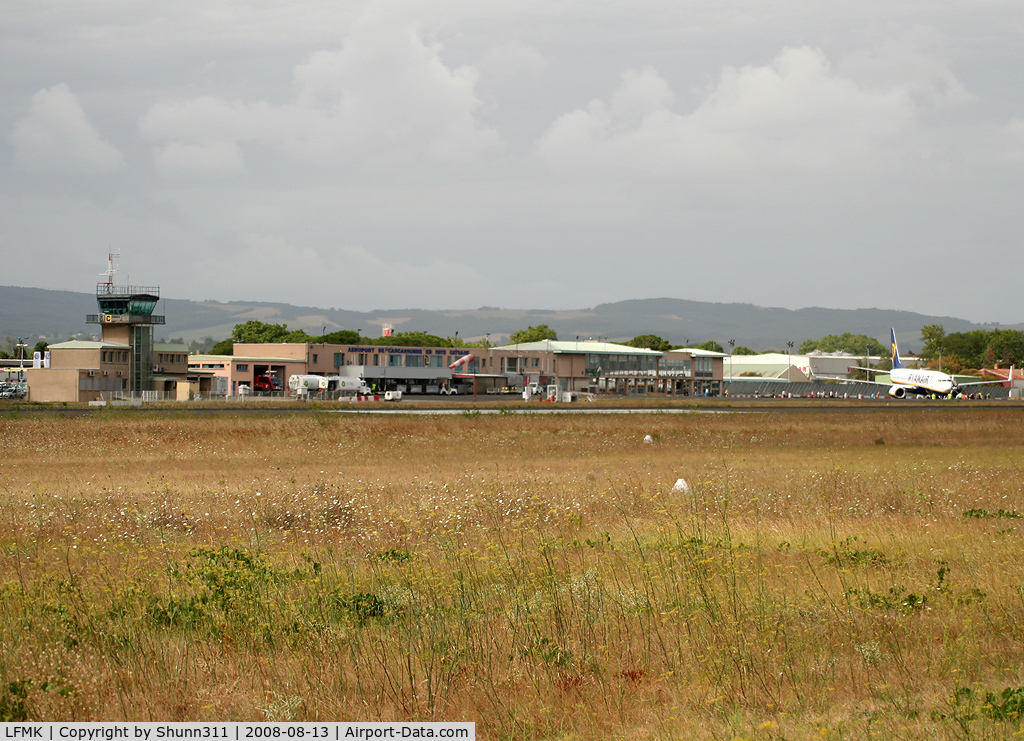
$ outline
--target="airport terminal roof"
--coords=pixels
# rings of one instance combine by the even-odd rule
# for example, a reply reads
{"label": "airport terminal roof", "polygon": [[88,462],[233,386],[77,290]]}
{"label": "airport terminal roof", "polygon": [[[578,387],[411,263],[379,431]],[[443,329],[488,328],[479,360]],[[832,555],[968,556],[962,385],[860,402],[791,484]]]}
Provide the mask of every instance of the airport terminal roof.
{"label": "airport terminal roof", "polygon": [[49,350],[58,349],[130,349],[130,345],[121,343],[112,342],[81,340],[72,340],[47,346]]}
{"label": "airport terminal roof", "polygon": [[188,359],[188,363],[211,363],[216,362],[225,363],[234,361],[248,363],[306,363],[304,359],[272,357],[218,355],[196,354],[198,355],[190,355]]}
{"label": "airport terminal roof", "polygon": [[729,354],[706,350],[702,348],[674,348],[668,352],[683,352],[695,357],[720,357],[724,358]]}
{"label": "airport terminal roof", "polygon": [[575,341],[544,340],[535,342],[512,344],[502,346],[493,349],[505,351],[533,352],[537,351],[569,354],[578,353],[650,355],[655,356],[660,356],[664,353],[643,348],[638,348],[620,344],[587,340]]}

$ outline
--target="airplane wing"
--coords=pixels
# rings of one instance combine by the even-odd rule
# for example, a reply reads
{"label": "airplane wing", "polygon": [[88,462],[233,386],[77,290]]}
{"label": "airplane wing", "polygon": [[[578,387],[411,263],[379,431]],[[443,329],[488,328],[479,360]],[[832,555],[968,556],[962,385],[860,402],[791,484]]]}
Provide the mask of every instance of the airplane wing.
{"label": "airplane wing", "polygon": [[1007,372],[1007,376],[1004,378],[1000,377],[995,380],[984,381],[968,382],[956,384],[961,388],[968,386],[999,384],[1005,383],[1014,377],[1014,366],[1011,365],[1010,369]]}
{"label": "airplane wing", "polygon": [[[811,376],[814,380],[821,380],[836,381],[842,383],[854,383],[867,384],[887,387],[891,387],[894,383],[890,382],[886,382],[872,381],[856,379],[852,379],[844,377],[833,377],[816,375],[812,373]],[[879,369],[865,369],[868,370],[873,370],[877,371]],[[884,373],[888,371],[879,371]]]}
{"label": "airplane wing", "polygon": [[956,385],[961,388],[968,386],[999,384],[1006,383],[1008,379],[997,379],[995,380],[983,381],[960,383]]}

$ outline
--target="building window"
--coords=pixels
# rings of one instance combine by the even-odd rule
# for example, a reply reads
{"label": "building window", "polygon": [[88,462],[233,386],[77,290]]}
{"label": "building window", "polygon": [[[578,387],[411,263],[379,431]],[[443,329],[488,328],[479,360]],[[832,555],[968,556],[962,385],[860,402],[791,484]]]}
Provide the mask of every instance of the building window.
{"label": "building window", "polygon": [[363,366],[367,364],[367,353],[358,353],[358,365]]}
{"label": "building window", "polygon": [[662,371],[667,375],[689,377],[691,374],[691,362],[690,358],[668,357],[664,357],[661,362]]}
{"label": "building window", "polygon": [[535,368],[539,367],[539,357],[535,357],[531,359],[531,366]]}
{"label": "building window", "polygon": [[406,355],[406,367],[423,367],[423,357],[416,355]]}
{"label": "building window", "polygon": [[379,366],[380,364],[380,355],[375,353],[373,355],[373,366]]}
{"label": "building window", "polygon": [[315,365],[317,363],[318,359],[318,355],[314,353],[312,356],[312,361]]}
{"label": "building window", "polygon": [[236,365],[236,370],[240,372],[243,372],[248,371],[248,364],[246,363],[240,363]]}
{"label": "building window", "polygon": [[518,358],[513,357],[509,357],[505,359],[505,368],[506,372],[517,372],[517,362]]}
{"label": "building window", "polygon": [[389,354],[388,359],[388,366],[402,366],[402,354]]}

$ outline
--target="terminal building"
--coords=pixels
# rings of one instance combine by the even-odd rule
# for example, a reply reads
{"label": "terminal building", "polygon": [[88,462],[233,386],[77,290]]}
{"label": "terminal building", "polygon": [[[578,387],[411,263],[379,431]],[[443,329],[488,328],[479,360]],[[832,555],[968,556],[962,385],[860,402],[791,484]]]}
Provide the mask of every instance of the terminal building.
{"label": "terminal building", "polygon": [[199,355],[189,357],[189,372],[227,379],[227,395],[236,396],[244,385],[253,391],[261,381],[271,389],[286,389],[289,376],[296,374],[359,378],[374,392],[401,391],[405,394],[433,394],[451,391],[463,395],[495,394],[523,388],[527,384],[558,387],[563,392],[630,394],[719,395],[723,378],[723,354],[696,349],[674,350],[666,353],[607,342],[548,340],[489,348],[412,347],[373,345],[346,345],[307,343],[234,343],[232,356]]}
{"label": "terminal building", "polygon": [[718,396],[722,391],[724,354],[690,348],[661,352],[608,342],[548,340],[486,348],[421,347],[306,343],[233,343],[233,355],[189,355],[185,346],[156,343],[153,328],[166,324],[164,316],[154,313],[161,299],[159,286],[119,285],[114,282],[116,254],[110,254],[106,281],[96,284],[97,313],[87,315],[85,322],[101,326],[100,340],[77,340],[50,345],[47,361],[37,359],[25,372],[29,401],[73,402],[127,399],[151,400],[235,397],[253,393],[285,395],[292,375],[320,375],[340,386],[340,378],[360,378],[372,392],[400,391],[409,395],[447,393],[466,395],[510,393],[532,386],[566,393],[651,394]]}

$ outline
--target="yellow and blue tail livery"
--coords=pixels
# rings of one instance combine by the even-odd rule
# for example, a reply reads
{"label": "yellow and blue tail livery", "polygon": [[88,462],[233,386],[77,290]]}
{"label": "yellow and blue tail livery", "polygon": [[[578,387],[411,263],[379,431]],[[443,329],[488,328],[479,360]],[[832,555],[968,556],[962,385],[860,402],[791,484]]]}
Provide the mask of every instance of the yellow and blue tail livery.
{"label": "yellow and blue tail livery", "polygon": [[900,360],[894,328],[891,328],[891,344],[892,364],[892,368],[897,369],[904,368],[904,367]]}

